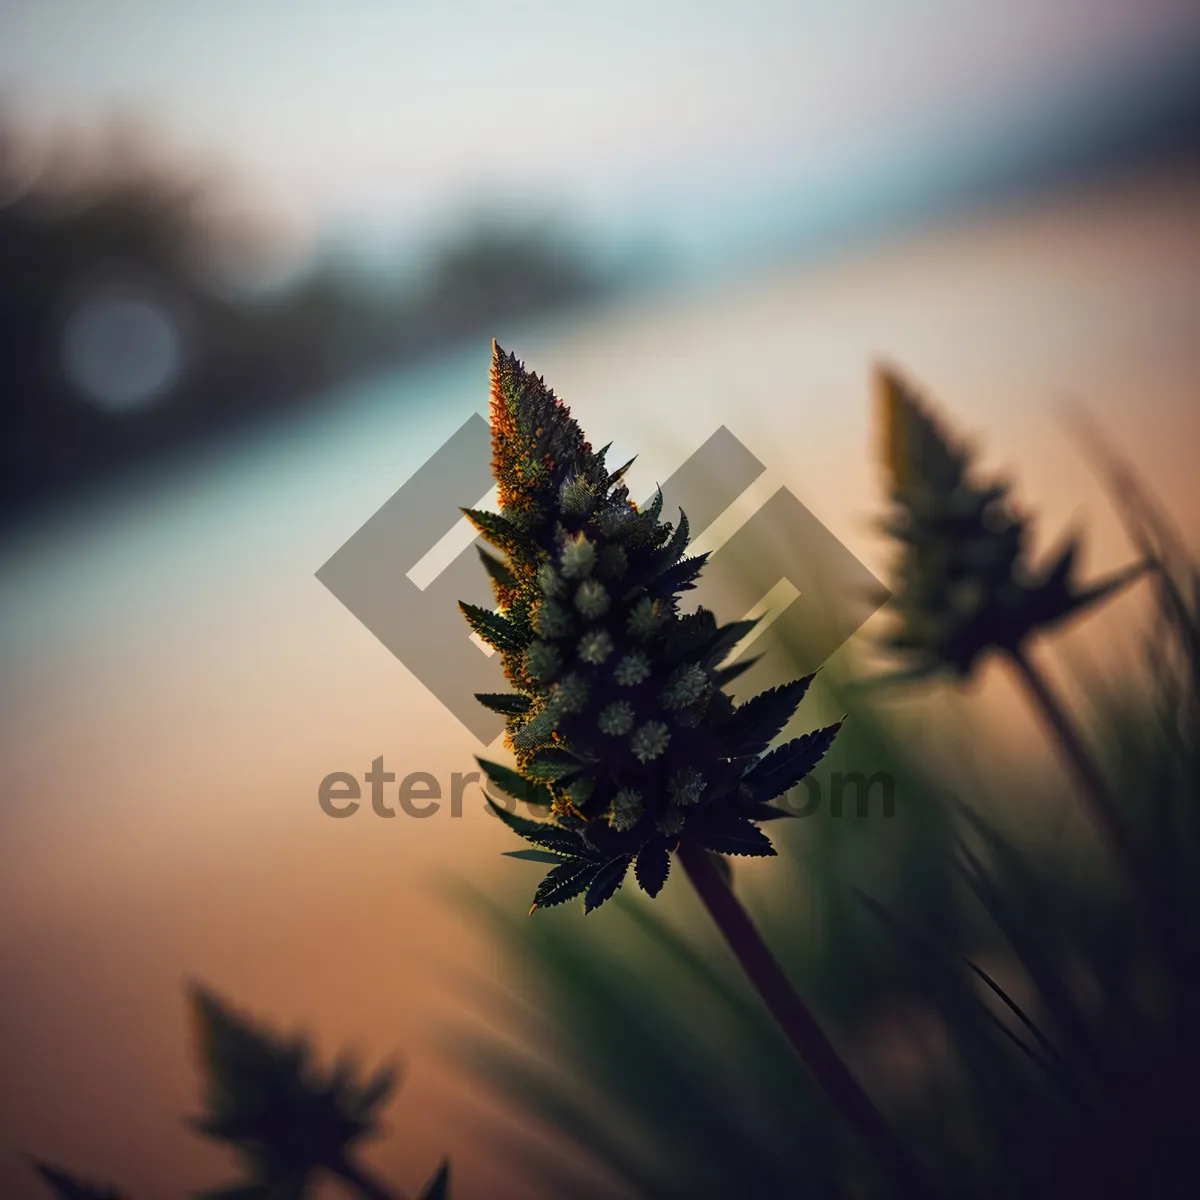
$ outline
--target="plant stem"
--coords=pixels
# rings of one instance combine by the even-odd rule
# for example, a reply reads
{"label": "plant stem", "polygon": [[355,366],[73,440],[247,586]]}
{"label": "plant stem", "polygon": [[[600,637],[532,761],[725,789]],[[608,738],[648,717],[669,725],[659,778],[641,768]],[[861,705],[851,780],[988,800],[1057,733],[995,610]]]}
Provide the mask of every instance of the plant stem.
{"label": "plant stem", "polygon": [[[1043,720],[1050,729],[1082,791],[1089,814],[1117,860],[1122,865],[1143,902],[1148,902],[1148,894],[1138,858],[1124,825],[1114,796],[1098,766],[1067,715],[1065,707],[1046,678],[1031,661],[1023,649],[1017,648],[1009,653],[1010,661]],[[1156,908],[1151,904],[1149,911],[1152,916]]]}
{"label": "plant stem", "polygon": [[378,1180],[367,1170],[348,1159],[343,1159],[334,1170],[334,1174],[366,1200],[406,1200],[404,1194],[389,1187]]}
{"label": "plant stem", "polygon": [[889,1180],[906,1196],[928,1198],[935,1194],[917,1166],[833,1046],[791,984],[743,906],[730,889],[707,850],[684,843],[677,851],[678,858],[694,888],[758,993],[825,1094],[870,1149]]}

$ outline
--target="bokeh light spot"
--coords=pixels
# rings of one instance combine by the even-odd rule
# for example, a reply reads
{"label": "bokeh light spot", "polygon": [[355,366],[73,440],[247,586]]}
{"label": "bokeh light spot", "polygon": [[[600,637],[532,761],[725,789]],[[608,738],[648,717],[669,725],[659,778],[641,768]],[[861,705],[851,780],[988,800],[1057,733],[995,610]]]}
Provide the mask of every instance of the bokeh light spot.
{"label": "bokeh light spot", "polygon": [[81,396],[94,406],[114,415],[134,414],[153,406],[169,393],[183,366],[183,342],[178,324],[162,302],[147,290],[124,287],[105,287],[88,296],[72,311],[63,330],[62,363],[65,375]]}

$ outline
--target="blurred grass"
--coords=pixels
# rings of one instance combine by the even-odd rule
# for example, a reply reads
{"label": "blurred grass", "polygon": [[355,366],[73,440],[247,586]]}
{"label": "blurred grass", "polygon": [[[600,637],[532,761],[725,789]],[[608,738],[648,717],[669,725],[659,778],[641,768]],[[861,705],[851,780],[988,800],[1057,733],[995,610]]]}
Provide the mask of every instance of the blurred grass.
{"label": "blurred grass", "polygon": [[[818,776],[824,804],[811,818],[778,824],[780,858],[765,868],[734,866],[734,883],[789,973],[867,1085],[950,1196],[1200,1195],[1200,1169],[1193,1146],[1200,1033],[1200,575],[1175,531],[1110,455],[1104,468],[1134,546],[1153,563],[1153,604],[1135,657],[1122,673],[1084,677],[1088,733],[1127,812],[1131,837],[1154,878],[1154,928],[1149,931],[1090,835],[1050,836],[1056,817],[1075,803],[1062,783],[1013,768],[978,775],[961,805],[926,744],[955,735],[944,727],[919,738],[879,696],[823,671],[822,702],[851,716]],[[456,897],[508,952],[522,980],[520,995],[481,985],[480,1000],[513,1038],[456,1030],[452,1051],[464,1068],[522,1113],[566,1136],[578,1154],[606,1169],[616,1194],[644,1197],[886,1196],[889,1181],[874,1178],[687,894],[678,884],[653,906],[627,889],[603,922],[584,921],[574,908],[526,917],[463,885]],[[895,782],[895,817],[883,816],[877,797],[868,816],[829,816],[830,777],[836,772],[888,773]],[[562,1195],[596,1194],[564,1183],[563,1162],[508,1141],[501,1149]]]}

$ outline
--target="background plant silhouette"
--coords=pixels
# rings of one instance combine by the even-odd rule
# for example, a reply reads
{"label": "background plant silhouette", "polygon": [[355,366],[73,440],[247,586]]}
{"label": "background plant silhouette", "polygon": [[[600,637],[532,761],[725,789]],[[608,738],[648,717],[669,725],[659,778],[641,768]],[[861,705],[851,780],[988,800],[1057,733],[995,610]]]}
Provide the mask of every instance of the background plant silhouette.
{"label": "background plant silhouette", "polygon": [[999,652],[1012,667],[1065,756],[1099,830],[1146,901],[1150,885],[1107,782],[1048,680],[1032,661],[1030,644],[1038,633],[1056,628],[1111,596],[1145,570],[1141,563],[1086,588],[1073,578],[1081,539],[1070,536],[1047,565],[1038,569],[1029,560],[1027,522],[1006,502],[1007,484],[974,480],[969,452],[953,442],[927,406],[893,369],[877,371],[885,455],[894,513],[882,526],[901,545],[895,590],[888,601],[899,622],[886,643],[909,663],[892,678],[914,681],[944,670],[967,678],[987,652]]}
{"label": "background plant silhouette", "polygon": [[[402,1200],[404,1194],[376,1177],[360,1163],[357,1153],[362,1142],[381,1135],[379,1117],[399,1082],[396,1068],[388,1064],[362,1079],[353,1060],[342,1056],[328,1071],[315,1064],[312,1046],[304,1036],[284,1036],[239,1014],[207,988],[193,984],[189,996],[203,1086],[203,1113],[188,1122],[198,1133],[232,1150],[244,1167],[240,1181],[196,1194],[203,1200],[305,1200],[323,1175],[335,1177],[363,1200]],[[34,1169],[60,1200],[128,1200],[114,1189],[86,1182],[58,1168],[34,1159]],[[420,1200],[447,1200],[450,1167],[445,1161],[420,1193]]]}

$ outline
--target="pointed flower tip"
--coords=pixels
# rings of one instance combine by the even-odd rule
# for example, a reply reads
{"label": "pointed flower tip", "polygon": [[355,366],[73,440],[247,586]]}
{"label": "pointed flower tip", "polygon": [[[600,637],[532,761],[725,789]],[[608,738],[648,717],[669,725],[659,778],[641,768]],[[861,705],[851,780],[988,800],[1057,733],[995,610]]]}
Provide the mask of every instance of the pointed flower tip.
{"label": "pointed flower tip", "polygon": [[530,908],[527,915],[531,916],[539,909],[539,905],[536,901]]}

